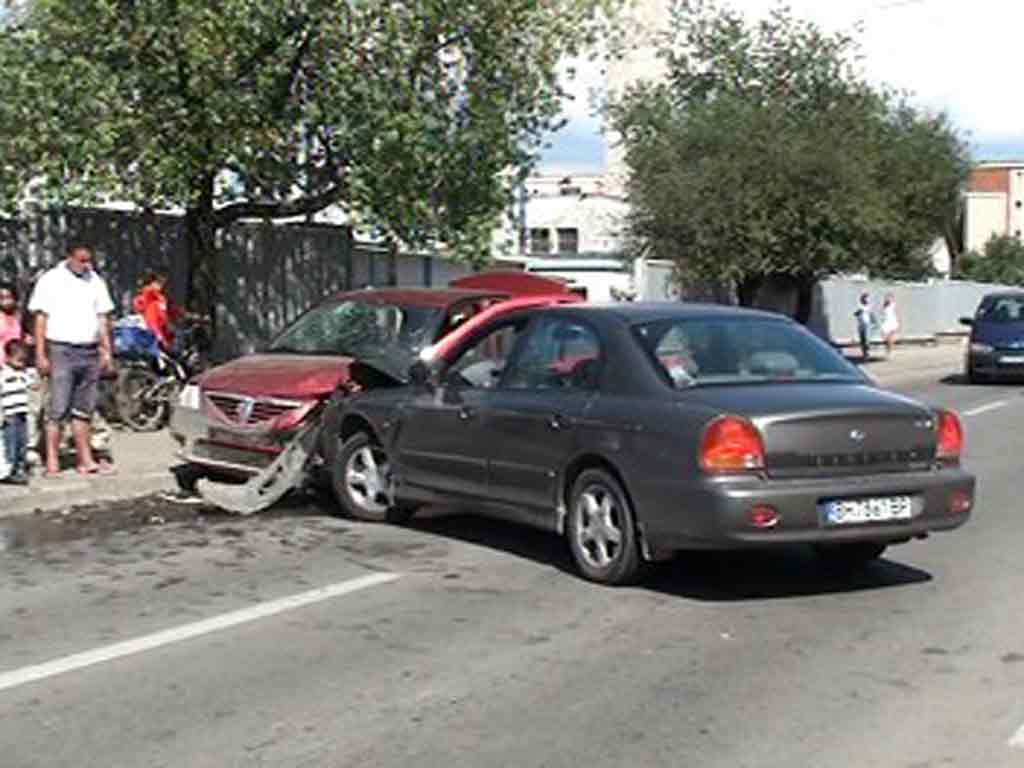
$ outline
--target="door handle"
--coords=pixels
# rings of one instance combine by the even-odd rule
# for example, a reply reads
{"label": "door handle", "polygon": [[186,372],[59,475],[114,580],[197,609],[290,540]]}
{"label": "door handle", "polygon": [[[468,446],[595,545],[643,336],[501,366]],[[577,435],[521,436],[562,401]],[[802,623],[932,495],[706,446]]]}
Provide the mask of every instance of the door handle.
{"label": "door handle", "polygon": [[565,425],[564,419],[561,414],[556,413],[551,415],[548,420],[548,424],[551,429],[557,431],[562,429]]}
{"label": "door handle", "polygon": [[468,406],[463,406],[458,412],[458,416],[460,420],[465,421],[472,419],[476,416],[476,410]]}

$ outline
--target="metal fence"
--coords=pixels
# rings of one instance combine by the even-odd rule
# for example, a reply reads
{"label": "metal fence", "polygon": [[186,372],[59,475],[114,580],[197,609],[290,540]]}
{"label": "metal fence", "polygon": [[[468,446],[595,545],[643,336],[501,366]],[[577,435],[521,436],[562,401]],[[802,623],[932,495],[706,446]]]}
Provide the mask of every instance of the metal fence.
{"label": "metal fence", "polygon": [[[310,306],[333,291],[385,285],[418,286],[442,285],[469,272],[469,268],[422,253],[395,254],[381,245],[353,240],[347,227],[309,224],[274,224],[267,222],[239,222],[221,232],[218,271],[220,287],[216,357],[224,359],[257,347]],[[163,270],[169,277],[169,293],[180,302],[185,301],[187,244],[183,216],[91,208],[46,209],[18,219],[0,219],[0,278],[15,281],[25,295],[38,272],[60,261],[68,241],[86,241],[95,247],[98,268],[108,282],[115,304],[127,314],[140,276],[147,269]]]}

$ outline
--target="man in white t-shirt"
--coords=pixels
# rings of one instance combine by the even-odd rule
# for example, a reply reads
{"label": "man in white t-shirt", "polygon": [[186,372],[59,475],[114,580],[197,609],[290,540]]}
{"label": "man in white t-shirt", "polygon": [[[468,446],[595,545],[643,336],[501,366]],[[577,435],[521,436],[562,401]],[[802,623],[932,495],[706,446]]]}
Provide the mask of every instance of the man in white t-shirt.
{"label": "man in white t-shirt", "polygon": [[39,374],[49,378],[48,402],[46,408],[46,476],[58,475],[61,424],[70,417],[75,444],[78,472],[82,474],[112,474],[113,468],[108,464],[97,463],[93,455],[90,436],[91,420],[97,403],[99,375],[113,369],[109,316],[114,308],[106,283],[93,269],[93,255],[90,247],[75,243],[67,249],[65,260],[42,275],[37,282],[28,309],[35,313],[36,364]]}

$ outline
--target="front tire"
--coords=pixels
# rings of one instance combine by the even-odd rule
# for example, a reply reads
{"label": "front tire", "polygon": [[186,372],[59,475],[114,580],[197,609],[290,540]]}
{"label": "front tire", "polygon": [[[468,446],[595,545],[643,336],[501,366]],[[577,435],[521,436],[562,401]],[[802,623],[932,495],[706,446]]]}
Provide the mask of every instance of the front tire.
{"label": "front tire", "polygon": [[153,431],[160,428],[166,419],[166,403],[152,396],[152,392],[158,380],[157,374],[147,368],[130,366],[119,373],[115,397],[117,410],[121,421],[134,431],[141,432]]}
{"label": "front tire", "polygon": [[606,585],[627,585],[637,578],[640,568],[640,555],[632,507],[620,483],[609,473],[599,468],[583,471],[573,485],[567,523],[567,531],[570,547],[576,566],[585,578]]}
{"label": "front tire", "polygon": [[390,460],[385,450],[365,432],[359,432],[343,443],[331,468],[331,486],[337,502],[348,515],[363,521],[401,523],[407,521],[415,511],[414,507],[403,505],[392,505],[390,498],[391,474]]}

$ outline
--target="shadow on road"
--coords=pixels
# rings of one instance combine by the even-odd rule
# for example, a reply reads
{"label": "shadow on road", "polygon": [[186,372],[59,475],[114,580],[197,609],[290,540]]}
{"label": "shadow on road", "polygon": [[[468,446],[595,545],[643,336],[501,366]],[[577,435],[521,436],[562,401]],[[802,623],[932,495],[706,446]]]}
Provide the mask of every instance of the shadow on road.
{"label": "shadow on road", "polygon": [[[809,547],[789,546],[777,549],[724,552],[700,551],[681,553],[671,561],[649,565],[637,587],[668,595],[713,602],[774,599],[883,589],[928,582],[932,577],[928,572],[897,562],[899,547],[891,549],[891,559],[882,559],[853,572],[839,573],[827,568]],[[463,514],[439,514],[415,519],[408,525],[412,529],[490,548],[557,568],[579,579],[564,540],[553,534],[509,523]]]}
{"label": "shadow on road", "polygon": [[841,573],[827,567],[809,547],[794,546],[770,550],[721,552],[696,552],[680,553],[674,561],[652,568],[644,585],[661,593],[708,601],[720,602],[773,599],[864,591],[904,586],[930,581],[932,577],[925,571],[897,562],[899,548],[890,549],[890,558],[884,558],[853,571]]}
{"label": "shadow on road", "polygon": [[969,387],[983,390],[987,388],[991,388],[996,389],[1000,387],[1018,387],[1024,383],[1024,375],[1012,377],[1008,376],[982,381],[970,382],[963,373],[948,375],[940,379],[939,383],[951,386],[956,386]]}

